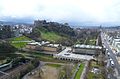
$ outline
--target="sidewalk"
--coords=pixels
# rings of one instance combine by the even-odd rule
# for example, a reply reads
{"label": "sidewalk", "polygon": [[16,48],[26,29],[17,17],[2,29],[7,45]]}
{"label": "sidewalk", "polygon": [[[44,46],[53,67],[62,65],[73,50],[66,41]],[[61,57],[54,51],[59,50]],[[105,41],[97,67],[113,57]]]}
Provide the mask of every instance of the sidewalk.
{"label": "sidewalk", "polygon": [[87,71],[88,65],[88,61],[86,61],[85,64],[85,66],[81,75],[80,79],[85,79]]}

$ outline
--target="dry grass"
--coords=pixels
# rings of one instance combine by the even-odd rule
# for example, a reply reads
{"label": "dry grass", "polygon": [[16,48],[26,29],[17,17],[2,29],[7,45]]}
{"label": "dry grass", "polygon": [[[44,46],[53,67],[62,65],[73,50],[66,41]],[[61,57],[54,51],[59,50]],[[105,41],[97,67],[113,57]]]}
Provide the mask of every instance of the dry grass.
{"label": "dry grass", "polygon": [[43,72],[41,77],[39,77],[39,72],[38,72],[35,74],[31,76],[30,75],[28,79],[58,79],[59,69],[55,67],[47,66],[43,66],[42,68],[42,72]]}
{"label": "dry grass", "polygon": [[54,67],[46,66],[44,66],[43,70],[44,72],[43,79],[58,79],[59,69]]}

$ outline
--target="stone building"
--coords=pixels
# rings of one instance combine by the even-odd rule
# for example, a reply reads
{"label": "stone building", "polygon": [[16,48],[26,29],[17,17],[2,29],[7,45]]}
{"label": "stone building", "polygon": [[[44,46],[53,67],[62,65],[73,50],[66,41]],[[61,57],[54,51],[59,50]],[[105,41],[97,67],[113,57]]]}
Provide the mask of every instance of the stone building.
{"label": "stone building", "polygon": [[86,45],[82,45],[76,44],[78,45],[74,45],[72,49],[72,52],[78,54],[92,55],[98,54],[98,53],[102,51],[102,47],[100,46]]}
{"label": "stone building", "polygon": [[42,43],[43,42],[39,43],[41,42],[35,42],[33,43],[28,43],[26,46],[27,49],[36,50],[44,51],[53,52],[58,52],[62,50],[62,45],[60,44],[51,44],[46,42]]}
{"label": "stone building", "polygon": [[50,44],[42,46],[42,50],[45,51],[54,52],[58,52],[62,50],[62,45],[58,44]]}

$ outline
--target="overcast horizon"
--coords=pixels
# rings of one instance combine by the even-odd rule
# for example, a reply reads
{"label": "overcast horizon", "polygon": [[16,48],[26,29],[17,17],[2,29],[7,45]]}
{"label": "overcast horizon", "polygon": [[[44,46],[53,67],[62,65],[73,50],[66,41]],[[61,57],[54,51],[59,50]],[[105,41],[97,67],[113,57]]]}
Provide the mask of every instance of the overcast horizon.
{"label": "overcast horizon", "polygon": [[91,26],[92,25],[96,25],[111,26],[120,25],[120,1],[118,0],[0,0],[0,20],[3,21],[9,21],[26,22],[33,22],[33,21],[38,19],[42,20],[44,19],[48,21],[52,21],[65,23],[66,22],[70,24],[71,25],[78,25],[80,26],[84,25],[88,26],[87,25]]}

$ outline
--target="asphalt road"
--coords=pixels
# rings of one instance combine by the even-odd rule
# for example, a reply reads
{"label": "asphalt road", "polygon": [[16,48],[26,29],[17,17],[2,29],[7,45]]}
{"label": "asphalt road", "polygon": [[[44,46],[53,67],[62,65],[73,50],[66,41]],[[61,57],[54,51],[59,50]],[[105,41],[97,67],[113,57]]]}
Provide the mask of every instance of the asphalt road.
{"label": "asphalt road", "polygon": [[105,46],[108,50],[110,54],[110,56],[113,60],[115,65],[115,69],[116,68],[118,72],[118,76],[120,76],[120,66],[116,58],[116,55],[115,55],[107,42],[107,40],[103,38],[105,38],[105,37],[103,33],[101,33],[102,42],[103,42]]}

